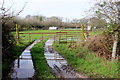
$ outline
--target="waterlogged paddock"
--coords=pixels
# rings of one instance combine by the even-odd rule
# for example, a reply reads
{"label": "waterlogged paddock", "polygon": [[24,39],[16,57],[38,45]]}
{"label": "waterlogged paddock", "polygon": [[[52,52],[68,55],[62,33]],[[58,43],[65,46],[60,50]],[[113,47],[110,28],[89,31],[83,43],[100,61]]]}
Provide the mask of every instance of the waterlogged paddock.
{"label": "waterlogged paddock", "polygon": [[34,44],[32,44],[25,49],[19,57],[19,58],[14,61],[14,64],[12,68],[10,74],[9,72],[9,77],[12,78],[33,78],[35,72],[32,59],[31,56],[30,50],[36,43],[40,41],[41,40],[37,40],[32,43]]}

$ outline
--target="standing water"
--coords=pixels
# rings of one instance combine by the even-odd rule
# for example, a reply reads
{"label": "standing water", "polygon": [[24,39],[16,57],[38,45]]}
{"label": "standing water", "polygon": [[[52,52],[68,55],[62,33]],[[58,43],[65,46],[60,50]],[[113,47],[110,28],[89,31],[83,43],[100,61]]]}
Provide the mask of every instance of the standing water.
{"label": "standing water", "polygon": [[52,48],[52,45],[54,41],[53,39],[49,39],[45,44],[45,53],[44,54],[48,64],[52,69],[52,70],[54,73],[56,75],[60,78],[82,78],[82,76],[76,74],[72,67],[69,65],[65,59]]}
{"label": "standing water", "polygon": [[14,65],[10,73],[9,72],[9,77],[12,78],[27,78],[25,79],[29,78],[33,78],[35,72],[32,59],[30,52],[30,49],[38,42],[40,42],[40,40],[37,40],[35,41],[29,46],[25,49],[19,57],[19,58],[14,61]]}

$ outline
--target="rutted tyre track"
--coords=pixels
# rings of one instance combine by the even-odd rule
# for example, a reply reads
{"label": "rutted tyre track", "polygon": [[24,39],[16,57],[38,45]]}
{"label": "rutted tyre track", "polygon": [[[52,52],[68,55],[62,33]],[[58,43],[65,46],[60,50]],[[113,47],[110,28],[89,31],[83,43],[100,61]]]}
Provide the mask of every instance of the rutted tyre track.
{"label": "rutted tyre track", "polygon": [[57,77],[62,78],[84,78],[84,77],[76,73],[73,68],[69,65],[65,59],[52,48],[52,45],[54,41],[53,39],[49,39],[45,44],[45,53],[44,54],[48,64],[52,69],[53,72]]}

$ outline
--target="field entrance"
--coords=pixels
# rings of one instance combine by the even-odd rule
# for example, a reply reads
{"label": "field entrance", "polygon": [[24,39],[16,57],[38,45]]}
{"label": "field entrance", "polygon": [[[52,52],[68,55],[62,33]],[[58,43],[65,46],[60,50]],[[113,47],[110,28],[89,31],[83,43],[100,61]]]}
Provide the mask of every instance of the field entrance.
{"label": "field entrance", "polygon": [[70,31],[66,30],[58,30],[54,31],[42,30],[43,31],[39,30],[41,31],[33,31],[35,32],[31,31],[32,32],[28,31],[30,32],[25,31],[27,32],[23,31],[25,32],[20,32],[19,35],[20,40],[19,38],[19,40],[23,42],[26,41],[24,42],[29,42],[33,41],[37,39],[40,39],[40,37],[43,41],[44,37],[49,36],[51,36],[54,40],[56,42],[60,44],[63,43],[75,43],[76,41],[80,41],[81,40],[82,32],[79,30],[68,30]]}

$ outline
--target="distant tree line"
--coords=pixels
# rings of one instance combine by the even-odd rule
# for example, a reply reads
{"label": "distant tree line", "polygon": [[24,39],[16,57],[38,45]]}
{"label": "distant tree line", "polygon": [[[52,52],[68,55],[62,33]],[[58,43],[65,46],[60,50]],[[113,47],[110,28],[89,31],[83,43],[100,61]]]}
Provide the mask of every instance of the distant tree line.
{"label": "distant tree line", "polygon": [[[83,25],[86,27],[89,26],[100,28],[104,28],[106,25],[106,21],[103,19],[98,18],[96,17],[86,18],[78,19],[74,19],[68,22],[67,20],[65,21],[63,21],[63,18],[55,16],[50,17],[40,16],[39,15],[33,16],[28,15],[24,18],[16,17],[12,19],[15,21],[16,21],[16,23],[20,25],[20,30],[26,30],[30,29],[28,30],[40,29],[45,30],[49,28],[50,27],[55,26],[62,29],[71,28],[80,28],[82,24]],[[9,23],[9,26],[13,26],[12,30],[15,31],[15,24],[11,23],[10,25]]]}

